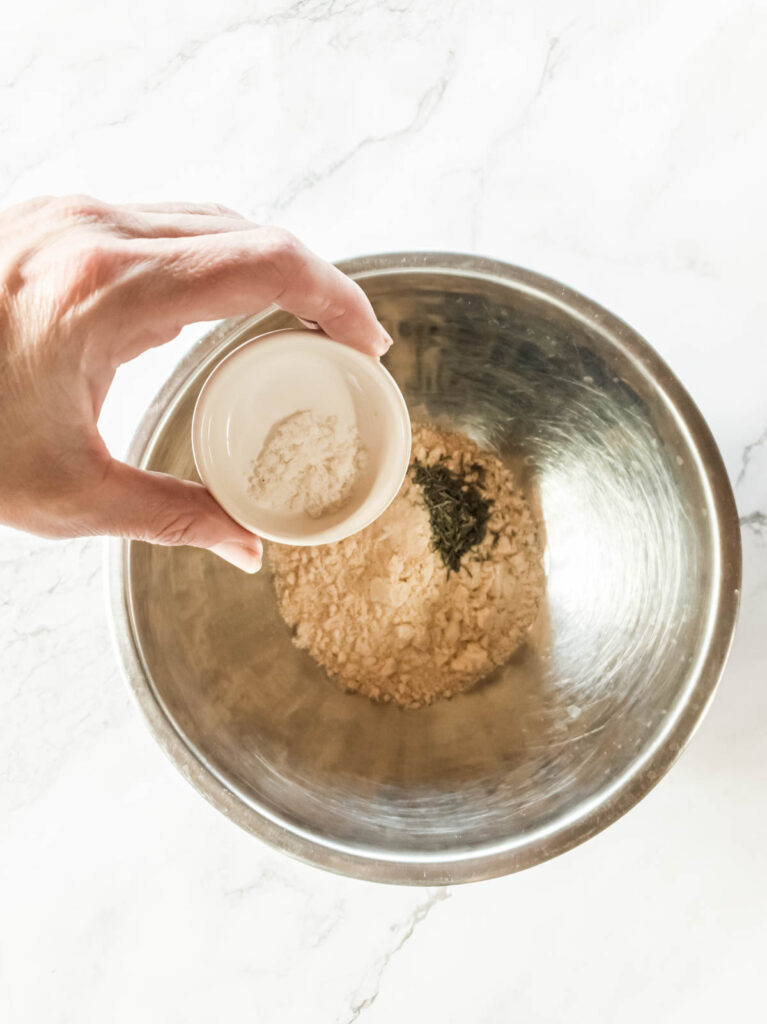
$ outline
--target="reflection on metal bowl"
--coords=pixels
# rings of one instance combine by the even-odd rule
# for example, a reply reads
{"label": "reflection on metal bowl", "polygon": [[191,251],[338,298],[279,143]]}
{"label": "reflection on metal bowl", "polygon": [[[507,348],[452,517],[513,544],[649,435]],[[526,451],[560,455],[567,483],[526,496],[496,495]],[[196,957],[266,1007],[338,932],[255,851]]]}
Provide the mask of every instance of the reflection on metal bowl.
{"label": "reflection on metal bowl", "polygon": [[[252,579],[204,552],[111,541],[108,567],[119,654],[153,733],[178,768],[213,804],[246,829],[309,863],[368,879],[433,884],[479,879],[521,869],[555,855],[598,832],[638,801],[668,769],[696,727],[715,689],[733,634],[740,581],[739,529],[732,495],[718,450],[697,408],[663,362],[634,331],[595,304],[549,279],[494,261],[459,255],[407,254],[354,259],[341,266],[361,283],[396,342],[385,362],[401,387],[414,417],[444,422],[464,431],[514,465],[541,513],[546,539],[547,594],[544,609],[524,648],[482,685],[466,695],[411,712],[339,692],[307,654],[296,649],[278,612],[268,570]],[[193,477],[189,421],[198,392],[212,365],[248,337],[296,323],[273,309],[255,317],[223,324],[192,350],[149,410],[134,440],[131,458],[147,468]]]}

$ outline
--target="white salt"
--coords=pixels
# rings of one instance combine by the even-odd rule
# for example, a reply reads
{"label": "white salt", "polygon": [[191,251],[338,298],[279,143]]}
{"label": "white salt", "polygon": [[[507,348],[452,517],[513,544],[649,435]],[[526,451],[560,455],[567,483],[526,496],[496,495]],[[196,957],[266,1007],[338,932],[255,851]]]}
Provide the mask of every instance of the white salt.
{"label": "white salt", "polygon": [[303,513],[315,518],[339,510],[345,503],[364,464],[365,452],[355,425],[339,422],[337,416],[320,416],[309,410],[300,410],[280,421],[271,428],[255,461],[249,480],[249,492],[261,505],[275,511]]}

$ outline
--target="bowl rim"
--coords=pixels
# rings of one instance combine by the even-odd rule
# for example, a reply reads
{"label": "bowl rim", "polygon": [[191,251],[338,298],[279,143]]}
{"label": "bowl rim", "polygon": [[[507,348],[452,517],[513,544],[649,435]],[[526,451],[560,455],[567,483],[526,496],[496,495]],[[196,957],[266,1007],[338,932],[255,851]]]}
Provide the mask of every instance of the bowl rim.
{"label": "bowl rim", "polygon": [[[547,276],[490,257],[439,251],[385,253],[342,260],[335,265],[359,282],[399,272],[456,275],[488,281],[539,297],[596,330],[634,362],[666,398],[697,457],[697,466],[708,487],[714,511],[712,525],[718,553],[718,586],[714,589],[707,644],[691,677],[686,702],[645,753],[605,791],[597,795],[585,809],[552,830],[530,836],[517,845],[503,844],[468,852],[462,856],[374,854],[324,842],[243,802],[192,750],[165,713],[155,693],[135,636],[130,604],[130,541],[107,537],[104,548],[104,577],[111,633],[122,671],[142,714],[159,745],[181,774],[216,808],[241,827],[281,851],[314,866],[365,880],[399,884],[436,885],[479,881],[519,871],[558,856],[608,827],[647,795],[679,757],[711,704],[732,644],[740,598],[742,559],[739,520],[732,489],[719,448],[699,408],[666,363],[639,333],[591,299]],[[155,396],[139,424],[127,451],[126,461],[141,466],[152,453],[153,444],[189,378],[213,363],[222,344],[271,316],[278,307],[271,306],[257,315],[224,320],[193,345]]]}
{"label": "bowl rim", "polygon": [[[246,529],[269,541],[296,546],[307,546],[337,542],[363,530],[378,518],[392,502],[402,486],[410,462],[411,428],[407,405],[399,387],[389,371],[374,357],[334,341],[323,333],[303,328],[286,328],[267,332],[245,340],[215,364],[204,380],[193,409],[191,428],[191,444],[194,462],[201,480],[228,515]],[[230,508],[225,495],[212,486],[201,440],[201,420],[216,377],[226,368],[254,351],[266,355],[277,347],[292,341],[300,348],[315,348],[326,352],[329,360],[357,364],[362,367],[379,390],[391,396],[398,423],[403,429],[405,442],[398,454],[399,462],[396,476],[391,477],[391,489],[378,503],[371,503],[365,517],[349,529],[349,520],[343,520],[330,527],[322,527],[312,534],[297,535],[289,532],[279,533],[259,526],[255,518],[249,523]],[[315,521],[319,525],[323,522],[321,518]]]}

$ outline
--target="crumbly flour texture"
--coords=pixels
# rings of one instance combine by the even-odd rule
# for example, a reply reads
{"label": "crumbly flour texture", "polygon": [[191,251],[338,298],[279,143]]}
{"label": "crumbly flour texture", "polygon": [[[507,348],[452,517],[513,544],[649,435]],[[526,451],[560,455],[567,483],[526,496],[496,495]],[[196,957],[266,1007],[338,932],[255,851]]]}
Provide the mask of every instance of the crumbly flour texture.
{"label": "crumbly flour texture", "polygon": [[280,608],[298,646],[307,649],[344,690],[360,692],[375,700],[413,708],[467,690],[501,664],[519,647],[537,614],[545,584],[536,522],[510,471],[496,458],[460,434],[444,432],[428,425],[413,425],[413,461],[423,465],[442,464],[457,473],[469,465],[493,505],[483,541],[462,557],[459,572],[448,572],[433,542],[429,516],[413,465],[398,496],[385,513],[367,529],[338,543],[310,548],[271,546],[270,555]]}
{"label": "crumbly flour texture", "polygon": [[273,425],[254,463],[249,480],[249,492],[261,504],[273,510],[304,513],[314,518],[339,510],[346,501],[364,463],[365,453],[355,426],[341,423],[336,416],[319,416],[310,410],[300,410]]}

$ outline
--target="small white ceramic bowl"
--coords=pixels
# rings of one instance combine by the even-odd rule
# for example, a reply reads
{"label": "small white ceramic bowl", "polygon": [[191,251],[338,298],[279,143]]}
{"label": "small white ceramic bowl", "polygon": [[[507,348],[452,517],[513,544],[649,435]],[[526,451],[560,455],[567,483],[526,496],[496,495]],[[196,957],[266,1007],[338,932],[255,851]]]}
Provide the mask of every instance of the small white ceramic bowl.
{"label": "small white ceramic bowl", "polygon": [[[192,447],[196,466],[203,483],[228,514],[245,528],[267,539],[291,545],[316,545],[340,540],[368,526],[387,508],[401,487],[410,460],[411,430],[406,403],[393,378],[379,361],[309,330],[281,330],[248,341],[224,358],[208,377],[198,397],[192,420]],[[249,492],[248,484],[253,464],[272,425],[304,408],[323,416],[336,415],[340,421],[355,424],[366,451],[366,462],[344,508],[316,519],[302,513],[276,511],[261,505]]]}

